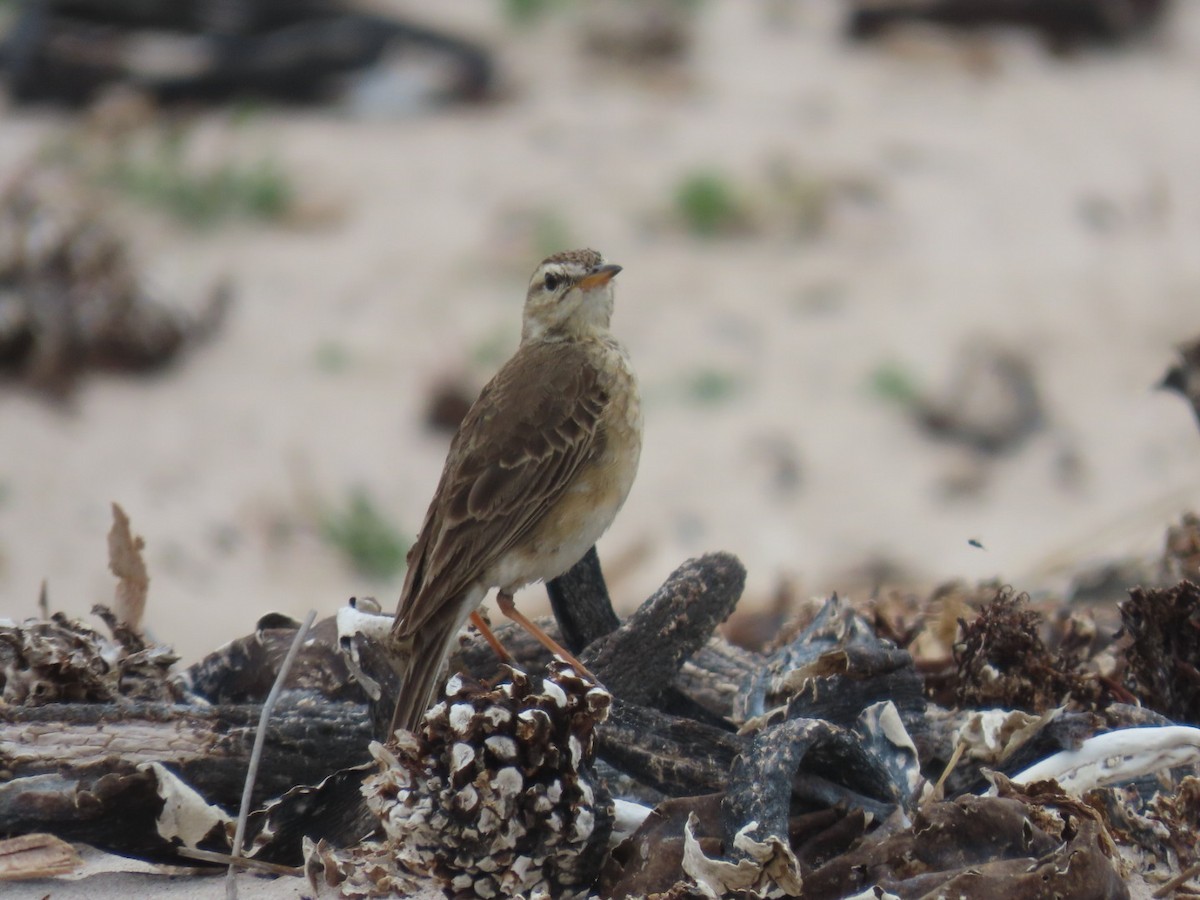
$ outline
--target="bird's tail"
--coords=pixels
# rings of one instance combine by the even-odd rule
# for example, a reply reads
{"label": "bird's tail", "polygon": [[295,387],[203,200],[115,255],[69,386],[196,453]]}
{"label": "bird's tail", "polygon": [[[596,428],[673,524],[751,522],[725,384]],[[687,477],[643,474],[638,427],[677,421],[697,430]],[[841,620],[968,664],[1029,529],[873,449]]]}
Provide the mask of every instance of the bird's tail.
{"label": "bird's tail", "polygon": [[440,675],[452,641],[458,631],[458,624],[453,617],[447,616],[439,620],[427,621],[411,639],[411,648],[402,664],[399,697],[393,717],[389,737],[398,727],[415,731],[425,713],[432,704],[435,692],[441,685]]}

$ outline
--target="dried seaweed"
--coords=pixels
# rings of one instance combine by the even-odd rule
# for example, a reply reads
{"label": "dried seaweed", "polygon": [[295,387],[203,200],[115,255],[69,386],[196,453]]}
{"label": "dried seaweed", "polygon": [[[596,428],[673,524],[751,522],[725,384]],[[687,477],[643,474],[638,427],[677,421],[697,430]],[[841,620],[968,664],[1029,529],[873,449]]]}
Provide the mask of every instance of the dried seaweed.
{"label": "dried seaweed", "polygon": [[1120,609],[1128,646],[1125,650],[1128,668],[1127,686],[1147,706],[1175,721],[1200,724],[1200,586],[1190,581],[1182,581],[1171,589],[1134,589]]}
{"label": "dried seaweed", "polygon": [[[767,654],[737,650],[711,635],[740,595],[744,571],[728,554],[712,554],[682,565],[637,613],[616,629],[595,557],[551,590],[584,612],[566,620],[571,640],[608,691],[552,662],[538,645],[500,628],[522,668],[501,669],[480,642],[463,644],[445,692],[419,731],[373,747],[366,767],[372,703],[388,703],[387,660],[375,653],[391,618],[351,608],[316,627],[268,740],[264,772],[249,825],[254,859],[304,866],[314,886],[334,886],[343,897],[381,897],[436,883],[455,895],[489,897],[542,890],[554,895],[839,898],[871,888],[903,898],[939,895],[1092,898],[1129,897],[1129,883],[1186,876],[1200,849],[1200,731],[1142,707],[1115,702],[1123,693],[1178,719],[1195,710],[1194,655],[1200,587],[1135,590],[1122,611],[1126,632],[1117,642],[1087,620],[1068,616],[1048,622],[1011,589],[957,587],[937,594],[937,608],[910,597],[873,602],[870,617],[836,596]],[[10,780],[0,787],[0,829],[53,832],[157,861],[228,848],[229,818],[258,706],[274,674],[297,623],[273,614],[254,631],[178,676],[169,674],[167,657],[106,609],[97,610],[114,634],[112,641],[62,617],[0,628],[5,697],[28,704],[3,709],[0,750]],[[186,705],[127,700],[156,685]],[[654,811],[630,818],[630,798],[664,796]],[[943,678],[948,707],[928,701],[928,674]],[[94,745],[87,729],[102,728],[111,746]],[[167,807],[190,810],[183,819],[167,817]],[[47,697],[79,701],[38,707]]]}
{"label": "dried seaweed", "polygon": [[1040,636],[1043,623],[1043,616],[1028,607],[1028,595],[1017,594],[1010,588],[1002,588],[974,621],[964,624],[961,643],[955,648],[955,661],[958,667],[957,702],[964,707],[1019,709],[1039,714],[1063,704],[1079,686],[1079,660],[1066,655],[1051,653]]}

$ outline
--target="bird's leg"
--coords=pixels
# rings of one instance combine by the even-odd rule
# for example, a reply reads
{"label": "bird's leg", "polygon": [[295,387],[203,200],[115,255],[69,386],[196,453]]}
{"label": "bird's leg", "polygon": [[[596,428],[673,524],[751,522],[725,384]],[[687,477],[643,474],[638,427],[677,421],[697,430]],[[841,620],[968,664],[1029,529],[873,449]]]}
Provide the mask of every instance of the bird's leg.
{"label": "bird's leg", "polygon": [[552,653],[559,656],[576,669],[578,673],[598,683],[598,679],[573,655],[547,634],[531,620],[516,609],[512,595],[502,591],[497,594],[497,605],[503,614],[520,625]]}
{"label": "bird's leg", "polygon": [[514,659],[497,637],[477,610],[470,614],[470,620],[503,663],[513,664]]}

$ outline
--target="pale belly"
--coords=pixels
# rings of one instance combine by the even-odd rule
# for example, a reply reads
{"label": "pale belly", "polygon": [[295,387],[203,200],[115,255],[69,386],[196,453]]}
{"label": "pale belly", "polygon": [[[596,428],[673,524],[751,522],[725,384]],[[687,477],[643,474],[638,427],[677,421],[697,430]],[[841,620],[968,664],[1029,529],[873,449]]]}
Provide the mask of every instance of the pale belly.
{"label": "pale belly", "polygon": [[609,451],[580,474],[563,499],[531,535],[499,561],[488,580],[509,593],[532,582],[550,580],[566,572],[596,543],[612,523],[625,500],[633,483],[640,454],[640,426],[636,431],[631,427],[610,443]]}
{"label": "pale belly", "polygon": [[637,471],[641,448],[642,414],[635,379],[623,350],[613,341],[603,371],[605,376],[625,386],[625,390],[613,390],[622,397],[617,409],[610,409],[603,427],[602,451],[579,471],[567,493],[536,528],[492,567],[481,585],[484,589],[498,587],[510,593],[530,583],[552,579],[564,573],[576,563],[610,526],[627,497]]}

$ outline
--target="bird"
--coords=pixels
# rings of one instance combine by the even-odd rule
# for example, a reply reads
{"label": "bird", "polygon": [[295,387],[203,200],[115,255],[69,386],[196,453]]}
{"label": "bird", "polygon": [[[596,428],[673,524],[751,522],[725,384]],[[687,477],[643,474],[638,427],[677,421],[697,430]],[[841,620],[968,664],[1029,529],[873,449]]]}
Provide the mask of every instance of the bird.
{"label": "bird", "polygon": [[519,348],[480,392],[453,437],[435,493],[413,547],[390,635],[401,681],[391,729],[415,730],[431,703],[438,676],[456,634],[471,618],[501,655],[503,651],[476,611],[491,589],[498,589],[497,607],[554,652],[582,670],[578,662],[515,607],[512,594],[525,585],[558,577],[580,560],[610,526],[629,494],[640,459],[643,421],[637,381],[627,352],[609,330],[613,309],[613,278],[622,270],[591,249],[554,253],[536,267],[526,291]]}
{"label": "bird", "polygon": [[1179,347],[1179,362],[1170,367],[1156,387],[1178,393],[1186,399],[1192,407],[1199,427],[1200,425],[1200,337]]}

